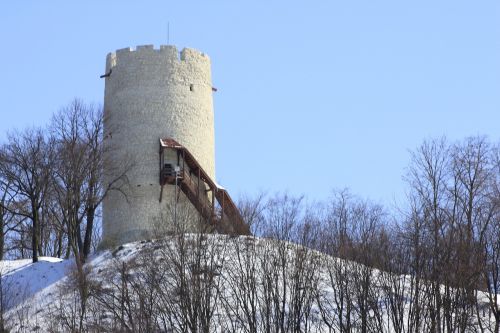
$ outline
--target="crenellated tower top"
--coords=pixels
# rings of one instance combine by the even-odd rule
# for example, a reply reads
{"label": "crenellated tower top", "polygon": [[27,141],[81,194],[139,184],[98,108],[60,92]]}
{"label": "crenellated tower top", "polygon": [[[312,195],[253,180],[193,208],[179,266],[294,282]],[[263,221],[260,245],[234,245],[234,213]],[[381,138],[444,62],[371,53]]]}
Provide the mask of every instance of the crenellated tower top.
{"label": "crenellated tower top", "polygon": [[117,50],[108,54],[106,58],[106,70],[112,69],[114,67],[123,62],[128,63],[130,60],[135,59],[147,58],[149,62],[154,61],[155,57],[158,61],[165,61],[190,64],[201,64],[210,65],[210,59],[206,54],[191,48],[183,48],[179,53],[176,46],[170,45],[160,45],[159,49],[155,48],[154,45],[138,45],[135,49],[130,47]]}

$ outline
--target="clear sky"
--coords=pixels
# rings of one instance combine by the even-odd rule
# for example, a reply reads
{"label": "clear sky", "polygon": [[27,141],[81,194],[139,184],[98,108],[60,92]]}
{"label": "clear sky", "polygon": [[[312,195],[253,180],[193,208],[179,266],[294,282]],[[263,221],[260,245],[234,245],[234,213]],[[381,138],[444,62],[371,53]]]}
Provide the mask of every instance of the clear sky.
{"label": "clear sky", "polygon": [[405,189],[402,178],[409,161],[409,149],[414,149],[426,138],[445,135],[453,140],[481,133],[496,142],[500,139],[500,1],[453,1],[391,1],[167,1],[2,1],[0,5],[0,139],[4,141],[6,130],[48,122],[52,113],[76,97],[92,102],[103,103],[104,81],[98,78],[104,71],[106,53],[120,48],[146,44],[167,44],[167,23],[170,22],[170,44],[200,49],[211,57],[213,83],[218,89],[214,96],[216,139],[216,179],[235,196],[245,193],[254,194],[260,190],[283,191],[305,195],[312,200],[327,198],[333,188],[349,187],[355,193],[386,204],[402,197]]}

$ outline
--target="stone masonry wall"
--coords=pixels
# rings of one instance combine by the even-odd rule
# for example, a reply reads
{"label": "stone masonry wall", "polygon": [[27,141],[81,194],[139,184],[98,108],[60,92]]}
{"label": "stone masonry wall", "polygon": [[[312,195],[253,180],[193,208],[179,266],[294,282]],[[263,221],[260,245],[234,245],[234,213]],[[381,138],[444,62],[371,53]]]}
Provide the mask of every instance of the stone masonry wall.
{"label": "stone masonry wall", "polygon": [[104,117],[105,139],[104,178],[107,185],[125,170],[129,182],[118,191],[111,191],[103,203],[103,244],[117,244],[152,237],[158,233],[159,219],[171,220],[171,206],[174,201],[174,186],[165,185],[162,202],[159,202],[160,191],[159,178],[159,138],[171,137],[188,148],[211,178],[215,180],[214,145],[214,128],[212,90],[209,57],[193,49],[183,49],[180,54],[174,46],[161,46],[159,50],[150,45],[138,47],[134,50],[127,48],[108,54],[106,62],[106,73],[111,72],[105,83]]}

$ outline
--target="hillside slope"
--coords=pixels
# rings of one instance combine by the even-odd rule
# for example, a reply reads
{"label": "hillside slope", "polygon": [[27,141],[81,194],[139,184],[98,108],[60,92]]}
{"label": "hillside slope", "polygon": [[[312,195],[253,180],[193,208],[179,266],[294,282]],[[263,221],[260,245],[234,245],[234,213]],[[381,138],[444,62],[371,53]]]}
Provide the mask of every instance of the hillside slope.
{"label": "hillside slope", "polygon": [[[186,235],[151,241],[135,242],[95,255],[85,267],[84,272],[79,274],[72,261],[53,258],[43,258],[34,265],[29,260],[1,261],[4,318],[7,326],[14,332],[63,332],[74,331],[97,332],[259,332],[263,331],[312,332],[360,331],[377,332],[398,332],[415,330],[415,311],[412,300],[417,296],[412,293],[412,278],[392,275],[355,263],[334,258],[295,244],[251,237],[231,237],[220,235]],[[494,329],[494,319],[487,310],[485,294],[478,292],[473,296],[481,299],[479,307],[471,308],[469,318],[456,318],[454,328],[465,327],[465,331],[474,331],[480,324],[486,331]],[[430,308],[422,308],[419,330],[426,331],[429,324],[425,314]]]}

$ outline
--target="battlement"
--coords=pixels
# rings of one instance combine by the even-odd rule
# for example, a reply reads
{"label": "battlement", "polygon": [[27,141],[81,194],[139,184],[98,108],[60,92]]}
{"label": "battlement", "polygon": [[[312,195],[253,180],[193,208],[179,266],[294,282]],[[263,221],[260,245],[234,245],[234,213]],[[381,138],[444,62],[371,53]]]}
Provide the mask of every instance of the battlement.
{"label": "battlement", "polygon": [[138,45],[135,49],[130,47],[119,49],[114,52],[109,53],[106,58],[106,67],[108,71],[122,61],[127,62],[134,59],[154,58],[157,57],[163,60],[174,62],[197,63],[203,63],[210,64],[210,59],[206,54],[191,48],[183,48],[179,53],[175,45],[160,45],[159,49],[154,47],[154,45]]}

